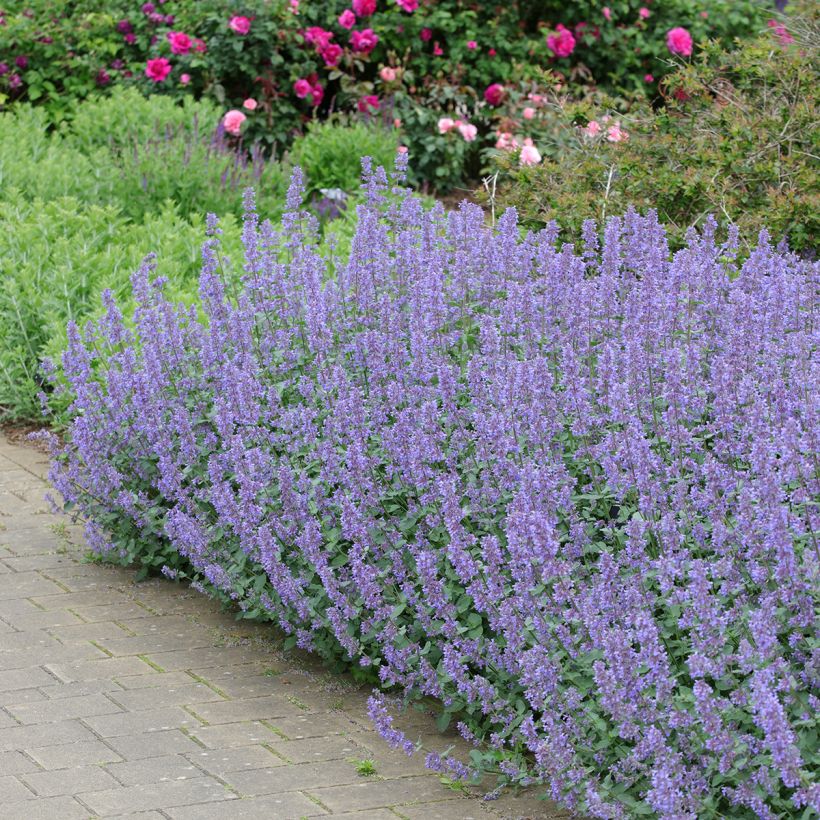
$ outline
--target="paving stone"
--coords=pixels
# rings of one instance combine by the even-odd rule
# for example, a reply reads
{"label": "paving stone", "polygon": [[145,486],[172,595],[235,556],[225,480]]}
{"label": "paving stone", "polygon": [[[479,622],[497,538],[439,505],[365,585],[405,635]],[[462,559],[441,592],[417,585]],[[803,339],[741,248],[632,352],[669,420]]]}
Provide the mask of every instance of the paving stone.
{"label": "paving stone", "polygon": [[50,596],[66,593],[56,583],[48,580],[36,571],[15,573],[14,583],[0,585],[0,600],[23,598],[32,598],[36,596]]}
{"label": "paving stone", "polygon": [[49,635],[42,631],[21,632],[18,631],[0,634],[0,653],[15,652],[30,649],[41,649],[44,655],[56,648],[60,648],[61,644]]}
{"label": "paving stone", "polygon": [[59,679],[66,683],[85,680],[100,679],[108,679],[124,675],[156,675],[156,670],[144,661],[134,657],[116,658],[103,657],[85,662],[53,663],[45,664],[46,669]]}
{"label": "paving stone", "polygon": [[[351,762],[335,760],[319,763],[289,764],[263,769],[243,771],[225,774],[222,778],[244,796],[251,796],[317,788],[327,786],[357,783],[362,779]],[[384,803],[376,805],[388,805]]]}
{"label": "paving stone", "polygon": [[301,714],[303,711],[283,697],[265,697],[245,700],[223,700],[199,704],[194,710],[198,716],[209,724],[220,724],[259,720],[267,720],[288,717]]}
{"label": "paving stone", "polygon": [[54,569],[65,566],[78,567],[83,567],[68,555],[59,553],[56,551],[36,555],[4,558],[4,562],[12,571],[19,572]]}
{"label": "paving stone", "polygon": [[195,728],[201,726],[200,722],[187,712],[180,708],[170,707],[151,711],[143,711],[131,713],[125,712],[88,717],[84,721],[96,734],[103,738],[143,734],[181,728]]}
{"label": "paving stone", "polygon": [[0,692],[27,689],[44,685],[50,685],[55,683],[55,678],[39,666],[32,666],[15,669],[7,671],[0,671]]}
{"label": "paving stone", "polygon": [[11,601],[0,602],[0,617],[16,629],[22,631],[31,631],[46,628],[83,624],[81,620],[74,613],[67,610],[56,609],[44,611],[36,607],[28,600],[15,600]]}
{"label": "paving stone", "polygon": [[20,752],[16,751],[0,752],[0,771],[5,775],[12,775],[21,774],[27,772],[39,771],[38,766],[28,757]]}
{"label": "paving stone", "polygon": [[188,670],[186,669],[197,670],[215,666],[227,666],[250,662],[259,659],[259,654],[244,648],[233,648],[204,647],[204,648],[148,654],[149,659],[167,671]]}
{"label": "paving stone", "polygon": [[39,724],[75,718],[88,718],[122,712],[121,708],[102,694],[94,694],[82,696],[61,698],[42,702],[8,706],[8,711],[23,724]]}
{"label": "paving stone", "polygon": [[[328,813],[304,795],[296,792],[276,796],[242,799],[216,805],[199,805],[168,809],[167,814],[175,820],[296,820],[296,818],[309,817],[328,816]],[[396,820],[396,815],[391,816]]]}
{"label": "paving stone", "polygon": [[64,644],[73,644],[93,641],[102,646],[105,640],[115,637],[120,637],[128,635],[121,627],[109,621],[94,623],[83,623],[66,626],[59,626],[49,629],[49,633],[58,641]]}
{"label": "paving stone", "polygon": [[57,797],[55,798],[40,798],[23,802],[8,803],[2,807],[2,814],[3,820],[88,820],[90,815],[88,810],[72,797]]}
{"label": "paving stone", "polygon": [[102,790],[118,786],[117,780],[98,766],[91,766],[78,766],[68,769],[57,770],[21,775],[20,779],[27,785],[39,796],[51,797],[65,795],[77,795],[85,792]]}
{"label": "paving stone", "polygon": [[236,799],[221,783],[211,778],[204,776],[196,779],[157,783],[118,788],[84,794],[81,800],[94,812],[104,817],[117,816],[130,812],[158,809],[166,809],[179,806]]}
{"label": "paving stone", "polygon": [[457,795],[435,779],[429,776],[412,776],[404,778],[381,781],[373,780],[365,780],[347,785],[314,788],[308,787],[310,795],[316,797],[333,812],[352,811],[362,811],[375,808],[394,806],[409,803],[441,801],[449,799],[459,799]]}
{"label": "paving stone", "polygon": [[57,683],[47,686],[41,686],[40,690],[48,699],[53,700],[110,692],[122,691],[121,687],[114,681],[105,679],[94,679],[86,681],[79,681],[68,683]]}
{"label": "paving stone", "polygon": [[32,748],[27,748],[27,753],[46,770],[65,769],[76,766],[97,765],[122,761],[122,757],[100,740],[95,739],[57,745],[48,745]]}
{"label": "paving stone", "polygon": [[115,591],[109,591],[99,590],[92,592],[85,591],[69,593],[64,591],[60,594],[31,596],[32,602],[37,606],[43,609],[72,609],[76,611],[78,607],[118,603],[122,598],[122,593]]}
{"label": "paving stone", "polygon": [[60,646],[25,649],[13,652],[0,652],[0,670],[9,670],[33,666],[39,663],[45,667],[66,663],[72,663],[79,659],[86,659],[105,658],[105,654],[91,644],[68,647]]}
{"label": "paving stone", "polygon": [[126,760],[135,760],[166,755],[189,753],[200,751],[201,747],[188,736],[179,730],[169,730],[109,738],[106,742],[116,753]]}
{"label": "paving stone", "polygon": [[214,775],[224,778],[228,773],[273,767],[279,765],[286,765],[286,761],[279,757],[263,746],[259,745],[243,746],[209,750],[200,750],[189,753],[185,756],[201,768]]}
{"label": "paving stone", "polygon": [[336,760],[342,760],[353,757],[360,758],[367,756],[367,751],[355,743],[347,736],[338,735],[324,737],[285,741],[276,739],[268,744],[275,751],[292,763],[303,763]]}
{"label": "paving stone", "polygon": [[270,721],[270,725],[281,735],[285,735],[283,739],[295,740],[361,732],[363,726],[350,719],[348,715],[332,711],[320,713],[302,713],[294,717],[282,718]]}
{"label": "paving stone", "polygon": [[186,686],[196,682],[194,678],[189,673],[180,671],[175,672],[159,673],[152,669],[150,674],[117,676],[116,680],[122,689],[130,691],[151,688],[170,688]]}
{"label": "paving stone", "polygon": [[6,707],[13,704],[20,705],[30,703],[34,703],[49,700],[39,689],[21,689],[3,692],[0,692],[0,707]]}
{"label": "paving stone", "polygon": [[[397,809],[393,817],[399,814],[408,820],[486,820],[499,816],[483,806],[478,800],[449,800],[441,803],[423,803],[415,805],[403,805]],[[334,813],[334,818],[341,816]]]}
{"label": "paving stone", "polygon": [[268,743],[269,741],[278,737],[271,729],[259,722],[240,723],[204,726],[191,730],[191,735],[206,747],[214,749],[238,747]]}
{"label": "paving stone", "polygon": [[152,657],[157,653],[173,653],[179,650],[206,648],[211,648],[214,641],[213,636],[205,631],[193,628],[189,634],[174,634],[164,635],[156,634],[109,638],[100,641],[101,645],[114,656],[145,655]]}
{"label": "paving stone", "polygon": [[169,755],[122,762],[107,766],[106,770],[125,786],[129,786],[168,781],[184,780],[203,776],[203,771],[186,758],[179,755]]}
{"label": "paving stone", "polygon": [[34,798],[34,793],[24,785],[17,777],[10,775],[0,776],[0,805],[5,803],[26,800]]}
{"label": "paving stone", "polygon": [[123,596],[121,595],[110,603],[95,605],[72,605],[71,609],[85,621],[90,622],[109,621],[118,621],[125,624],[133,630],[133,626],[129,622],[145,618],[151,618],[156,617],[147,609],[127,599],[123,600]]}
{"label": "paving stone", "polygon": [[76,720],[68,720],[59,722],[35,725],[17,726],[5,729],[0,734],[0,751],[15,750],[25,750],[50,744],[56,745],[78,741],[95,739],[92,732]]}
{"label": "paving stone", "polygon": [[193,683],[189,677],[190,682],[186,685],[167,688],[161,687],[137,689],[129,691],[122,691],[110,694],[113,700],[129,711],[140,711],[175,706],[190,705],[190,710],[200,716],[203,704],[208,701],[220,701],[224,698],[205,685]]}

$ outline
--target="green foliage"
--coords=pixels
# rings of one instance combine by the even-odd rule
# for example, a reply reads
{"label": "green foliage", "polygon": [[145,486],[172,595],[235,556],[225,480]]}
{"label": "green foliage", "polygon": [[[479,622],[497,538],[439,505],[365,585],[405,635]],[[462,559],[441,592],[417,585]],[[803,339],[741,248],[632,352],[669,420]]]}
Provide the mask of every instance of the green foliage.
{"label": "green foliage", "polygon": [[[815,160],[820,152],[817,124],[819,78],[815,36],[810,31],[803,42],[784,47],[768,34],[728,52],[711,43],[697,62],[682,68],[664,82],[669,104],[658,110],[640,105],[619,119],[629,136],[626,141],[610,142],[606,136],[605,109],[585,103],[556,108],[550,124],[560,123],[560,144],[551,134],[538,143],[545,158],[539,166],[516,168],[516,155],[497,154],[493,162],[500,173],[496,210],[513,204],[525,222],[534,227],[555,218],[572,240],[579,237],[583,221],[623,213],[631,203],[641,210],[656,209],[670,231],[673,243],[680,245],[689,226],[700,225],[709,213],[736,223],[748,248],[764,223],[776,237],[787,236],[792,249],[807,253],[816,248],[820,229]],[[598,137],[587,137],[582,128],[592,121],[604,123]]]}
{"label": "green foliage", "polygon": [[196,290],[203,219],[184,220],[170,205],[138,224],[131,221],[112,205],[86,204],[73,197],[61,197],[48,201],[26,199],[19,191],[7,190],[0,230],[0,418],[31,419],[39,415],[38,393],[41,382],[38,365],[47,354],[58,357],[64,346],[66,322],[92,316],[98,309],[100,292],[107,287],[121,298],[129,298],[129,277],[147,253],[162,248],[163,270],[168,275],[170,292],[181,298],[191,299]]}
{"label": "green foliage", "polygon": [[378,123],[352,120],[332,120],[312,123],[306,133],[295,140],[290,156],[291,163],[301,167],[307,178],[309,187],[308,193],[319,193],[323,190],[338,189],[352,195],[358,190],[361,178],[361,156],[370,156],[376,165],[392,167],[399,144],[397,131],[381,127]]}

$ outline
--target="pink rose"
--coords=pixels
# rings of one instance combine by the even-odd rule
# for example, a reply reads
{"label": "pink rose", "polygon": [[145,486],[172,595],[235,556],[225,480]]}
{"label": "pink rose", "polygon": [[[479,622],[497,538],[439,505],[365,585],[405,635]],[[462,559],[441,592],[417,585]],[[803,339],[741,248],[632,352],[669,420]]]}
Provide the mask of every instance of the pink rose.
{"label": "pink rose", "polygon": [[251,19],[244,16],[233,16],[229,21],[228,25],[231,30],[240,35],[245,35],[249,33],[251,24]]}
{"label": "pink rose", "polygon": [[667,47],[672,54],[687,57],[691,56],[693,49],[693,41],[689,32],[684,27],[677,27],[668,31],[666,41]]}
{"label": "pink rose", "polygon": [[195,50],[198,52],[203,53],[207,51],[207,46],[205,42],[201,39],[197,38],[194,42],[195,42]]}
{"label": "pink rose", "polygon": [[434,43],[433,52],[434,56],[443,56],[444,52],[443,50],[437,41]]}
{"label": "pink rose", "polygon": [[475,140],[477,135],[477,130],[476,126],[468,123],[460,123],[457,127],[460,134],[466,142],[471,142]]}
{"label": "pink rose", "polygon": [[339,25],[343,28],[349,30],[356,24],[356,15],[351,9],[345,9],[338,18]]}
{"label": "pink rose", "polygon": [[473,50],[477,49],[477,42],[473,40],[469,41],[468,41],[466,45],[468,49]]}
{"label": "pink rose", "polygon": [[645,7],[641,7],[638,11],[639,17],[642,19],[647,19],[651,13],[649,9]]}
{"label": "pink rose", "polygon": [[296,95],[299,99],[303,99],[312,93],[312,84],[306,79],[302,78],[295,81],[293,88]]}
{"label": "pink rose", "polygon": [[484,96],[485,101],[492,106],[499,106],[504,99],[505,95],[504,86],[498,83],[493,83],[485,89]]}
{"label": "pink rose", "polygon": [[776,20],[771,19],[766,23],[773,30],[772,33],[778,40],[781,45],[788,45],[794,42],[794,38],[788,31],[784,25]]}
{"label": "pink rose", "polygon": [[394,118],[393,123],[394,127],[398,129],[402,127],[402,122],[400,118]]}
{"label": "pink rose", "polygon": [[399,145],[397,149],[398,153],[403,154],[407,153],[408,151],[408,147],[403,145]]}
{"label": "pink rose", "polygon": [[563,26],[559,25],[556,33],[547,37],[547,46],[557,57],[561,58],[568,57],[574,50],[576,45],[576,41],[572,33]]}
{"label": "pink rose", "polygon": [[603,7],[602,12],[603,16],[605,17],[608,22],[609,20],[610,22],[612,13],[610,8],[608,7]]}
{"label": "pink rose", "polygon": [[380,108],[379,98],[375,95],[366,95],[358,100],[357,107],[360,113],[368,113],[371,111],[378,111]]}
{"label": "pink rose", "polygon": [[331,43],[324,48],[320,53],[327,67],[333,67],[338,64],[344,51],[340,45]]}
{"label": "pink rose", "polygon": [[610,142],[617,142],[626,141],[628,138],[628,134],[620,128],[620,124],[617,122],[608,128],[607,133],[607,140]]}
{"label": "pink rose", "polygon": [[248,98],[243,102],[243,106],[246,110],[253,111],[257,108],[258,104],[254,98]]}
{"label": "pink rose", "polygon": [[511,151],[518,148],[518,143],[514,135],[508,132],[500,132],[495,145],[496,149],[507,151]]}
{"label": "pink rose", "polygon": [[135,33],[129,32],[123,36],[123,40],[130,45],[136,43],[137,39]]}
{"label": "pink rose", "polygon": [[180,84],[185,85],[187,85],[191,82],[191,78],[189,74],[185,73],[183,73],[180,77]]}
{"label": "pink rose", "polygon": [[582,129],[585,135],[591,138],[593,138],[599,134],[601,130],[601,124],[594,120],[588,122],[586,127]]}
{"label": "pink rose", "polygon": [[238,110],[231,110],[226,113],[223,118],[223,124],[226,132],[235,136],[238,136],[241,132],[242,123],[246,120],[246,115]]}
{"label": "pink rose", "polygon": [[537,164],[541,161],[541,157],[540,153],[533,143],[532,139],[526,138],[520,152],[519,161],[520,165],[525,166],[531,166]]}
{"label": "pink rose", "polygon": [[535,116],[536,112],[534,108],[530,107],[527,107],[523,109],[522,115],[524,119],[528,120],[532,120]]}
{"label": "pink rose", "polygon": [[395,81],[397,76],[396,70],[388,66],[384,66],[380,71],[380,77],[383,82],[390,83]]}
{"label": "pink rose", "polygon": [[651,74],[648,74],[644,75],[644,81],[647,83],[653,83],[654,81],[654,76]]}
{"label": "pink rose", "polygon": [[425,42],[431,41],[432,37],[432,30],[426,27],[421,29],[420,34],[420,39]]}
{"label": "pink rose", "polygon": [[396,0],[399,7],[404,11],[408,13],[412,13],[418,8],[419,4],[419,0]]}
{"label": "pink rose", "polygon": [[299,13],[300,0],[289,0],[289,4],[291,12],[295,15]]}
{"label": "pink rose", "polygon": [[306,42],[315,46],[318,53],[320,53],[329,45],[334,36],[333,32],[325,30],[317,26],[311,26],[303,32],[303,36]]}
{"label": "pink rose", "polygon": [[164,58],[155,58],[147,61],[145,71],[145,75],[150,79],[156,83],[164,81],[171,72],[171,65],[168,59]]}
{"label": "pink rose", "polygon": [[172,32],[167,33],[167,38],[169,42],[172,53],[178,55],[186,55],[191,49],[193,44],[191,38],[186,34],[182,32]]}
{"label": "pink rose", "polygon": [[352,31],[350,38],[350,43],[354,51],[359,54],[368,55],[375,47],[380,40],[373,30],[368,28],[361,31]]}
{"label": "pink rose", "polygon": [[322,100],[324,95],[324,91],[322,87],[318,82],[314,82],[310,94],[310,99],[313,106],[319,106]]}
{"label": "pink rose", "polygon": [[353,0],[352,4],[353,11],[360,17],[364,17],[372,15],[375,12],[377,4],[376,0]]}
{"label": "pink rose", "polygon": [[444,134],[451,130],[451,129],[455,127],[455,123],[453,119],[448,117],[444,117],[439,119],[438,124],[438,129],[440,134]]}

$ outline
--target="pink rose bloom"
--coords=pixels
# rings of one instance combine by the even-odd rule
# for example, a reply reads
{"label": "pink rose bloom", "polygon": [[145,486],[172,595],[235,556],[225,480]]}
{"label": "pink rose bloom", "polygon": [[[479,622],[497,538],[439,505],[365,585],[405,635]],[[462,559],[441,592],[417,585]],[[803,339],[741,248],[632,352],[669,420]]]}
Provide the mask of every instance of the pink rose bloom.
{"label": "pink rose bloom", "polygon": [[349,31],[356,23],[356,14],[350,9],[345,9],[338,18],[338,22],[341,27]]}
{"label": "pink rose bloom", "polygon": [[519,159],[520,166],[530,166],[538,164],[541,160],[541,156],[538,150],[534,145],[532,139],[526,138],[522,147]]}
{"label": "pink rose bloom", "polygon": [[294,92],[299,99],[303,99],[312,93],[312,85],[307,79],[301,78],[294,82]]}
{"label": "pink rose bloom", "polygon": [[195,50],[198,52],[203,53],[207,51],[207,46],[205,42],[201,39],[197,39],[193,42],[195,42]]}
{"label": "pink rose bloom", "polygon": [[226,113],[223,118],[223,123],[225,131],[237,137],[241,132],[242,123],[246,120],[246,115],[238,110],[231,110]]}
{"label": "pink rose bloom", "polygon": [[575,50],[576,41],[572,33],[563,26],[559,26],[556,34],[550,35],[547,39],[547,46],[556,56],[561,58],[569,56]]}
{"label": "pink rose bloom", "polygon": [[611,15],[612,13],[610,8],[608,7],[603,7],[602,12],[603,16],[605,17],[607,21],[611,21]]}
{"label": "pink rose bloom", "polygon": [[532,120],[535,116],[535,109],[531,107],[525,107],[522,113],[523,118],[527,120]]}
{"label": "pink rose bloom", "polygon": [[327,67],[335,67],[339,62],[344,51],[342,47],[337,44],[330,43],[320,53]]}
{"label": "pink rose bloom", "polygon": [[373,30],[368,28],[361,31],[352,31],[350,39],[350,43],[354,51],[359,54],[368,55],[375,47],[380,40]]}
{"label": "pink rose bloom", "polygon": [[185,73],[180,76],[180,84],[184,85],[188,85],[190,83],[191,79],[190,75],[186,73]]}
{"label": "pink rose bloom", "polygon": [[471,142],[475,140],[477,136],[477,130],[476,126],[468,123],[460,123],[457,127],[460,134],[466,142]]}
{"label": "pink rose bloom", "polygon": [[651,74],[646,74],[644,77],[644,81],[647,83],[653,83],[654,81],[654,76]]}
{"label": "pink rose bloom", "polygon": [[402,127],[402,122],[400,118],[394,118],[393,123],[394,127],[398,129]]}
{"label": "pink rose bloom", "polygon": [[361,113],[368,113],[371,111],[378,111],[380,108],[380,103],[379,98],[375,95],[366,95],[358,100],[357,107]]}
{"label": "pink rose bloom", "polygon": [[434,45],[433,52],[434,56],[443,56],[444,52],[442,48],[440,46],[438,42],[435,42]]}
{"label": "pink rose bloom", "polygon": [[794,38],[788,31],[784,25],[776,20],[770,19],[767,24],[773,30],[772,33],[778,40],[781,45],[788,45],[794,42]]}
{"label": "pink rose bloom", "polygon": [[599,134],[601,130],[601,124],[594,120],[588,122],[586,127],[582,129],[585,135],[591,138],[593,138]]}
{"label": "pink rose bloom", "polygon": [[432,35],[432,30],[426,27],[421,29],[420,34],[420,39],[425,42],[431,41]]}
{"label": "pink rose bloom", "polygon": [[352,5],[353,11],[360,17],[364,17],[372,15],[375,12],[377,4],[376,0],[353,0]]}
{"label": "pink rose bloom", "polygon": [[328,31],[318,26],[312,26],[304,31],[303,35],[306,42],[315,46],[317,51],[320,53],[329,45],[334,36],[333,32]]}
{"label": "pink rose bloom", "polygon": [[380,74],[381,80],[387,83],[392,82],[396,80],[397,74],[395,70],[392,67],[386,66],[381,69]]}
{"label": "pink rose bloom", "polygon": [[672,54],[687,57],[691,56],[693,49],[693,41],[689,32],[684,27],[677,27],[670,30],[667,34],[666,43],[669,50]]}
{"label": "pink rose bloom", "polygon": [[444,117],[439,119],[438,124],[438,130],[440,134],[444,134],[451,130],[451,129],[455,127],[455,123],[453,119],[448,117]]}
{"label": "pink rose bloom", "polygon": [[617,142],[626,141],[628,138],[628,134],[620,128],[620,124],[617,122],[608,128],[607,133],[607,140],[610,142]]}
{"label": "pink rose bloom", "polygon": [[290,0],[289,5],[290,5],[290,9],[293,14],[298,14],[299,12],[300,0]]}
{"label": "pink rose bloom", "polygon": [[495,145],[496,149],[507,151],[511,151],[518,148],[518,143],[514,135],[508,132],[500,132]]}
{"label": "pink rose bloom", "polygon": [[471,50],[475,50],[477,47],[477,42],[472,40],[467,42],[467,48]]}
{"label": "pink rose bloom", "polygon": [[396,0],[397,3],[402,10],[408,13],[412,13],[418,8],[419,4],[419,0]]}
{"label": "pink rose bloom", "polygon": [[642,19],[647,19],[651,13],[649,9],[645,7],[641,7],[638,11],[639,17]]}
{"label": "pink rose bloom", "polygon": [[316,81],[311,88],[310,97],[311,102],[313,106],[319,106],[322,100],[324,95],[324,91],[321,85]]}
{"label": "pink rose bloom", "polygon": [[398,153],[403,154],[407,153],[408,151],[408,147],[403,145],[399,145],[397,149]]}
{"label": "pink rose bloom", "polygon": [[182,32],[172,32],[167,33],[167,38],[169,42],[172,53],[178,55],[186,55],[191,49],[193,44],[191,38],[186,34]]}
{"label": "pink rose bloom", "polygon": [[542,103],[546,99],[543,95],[535,93],[528,93],[528,99],[537,105]]}
{"label": "pink rose bloom", "polygon": [[147,61],[145,71],[145,75],[150,79],[156,83],[164,81],[171,72],[171,63],[165,58],[155,58]]}
{"label": "pink rose bloom", "polygon": [[130,45],[136,43],[137,39],[135,33],[130,32],[122,36],[125,42]]}
{"label": "pink rose bloom", "polygon": [[488,51],[488,55],[491,56],[496,56],[497,51],[493,48],[490,48]]}
{"label": "pink rose bloom", "polygon": [[258,104],[254,98],[248,98],[243,102],[243,106],[246,110],[253,111],[257,108]]}
{"label": "pink rose bloom", "polygon": [[245,35],[249,33],[251,22],[250,18],[243,16],[233,16],[229,21],[228,25],[231,30],[240,35]]}
{"label": "pink rose bloom", "polygon": [[498,83],[493,83],[485,89],[484,96],[485,101],[492,106],[499,106],[504,99],[505,95],[504,86]]}

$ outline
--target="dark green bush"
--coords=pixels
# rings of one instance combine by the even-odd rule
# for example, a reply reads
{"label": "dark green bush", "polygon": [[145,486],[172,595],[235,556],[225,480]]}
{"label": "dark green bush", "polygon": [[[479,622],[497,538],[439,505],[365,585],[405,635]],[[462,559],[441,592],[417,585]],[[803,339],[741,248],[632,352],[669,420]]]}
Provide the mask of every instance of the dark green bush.
{"label": "dark green bush", "polygon": [[[793,250],[812,253],[820,233],[816,172],[818,149],[818,74],[816,26],[807,21],[803,29],[796,27],[797,43],[783,44],[774,31],[727,52],[712,43],[698,60],[669,76],[664,85],[668,104],[658,110],[640,105],[618,120],[629,137],[625,141],[609,142],[606,132],[613,122],[602,122],[607,110],[586,103],[566,105],[553,114],[568,137],[556,152],[553,136],[538,145],[545,158],[538,166],[520,168],[516,153],[498,153],[493,161],[499,173],[495,209],[514,204],[525,222],[533,227],[555,218],[573,239],[579,237],[583,221],[624,213],[631,203],[643,211],[654,208],[668,227],[672,241],[680,245],[689,226],[701,225],[709,213],[737,224],[746,243],[754,242],[761,225],[766,224],[775,236],[786,236]],[[585,128],[591,121],[602,125],[597,137],[586,136]]]}

